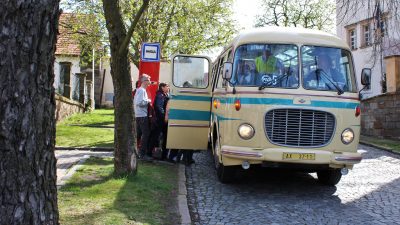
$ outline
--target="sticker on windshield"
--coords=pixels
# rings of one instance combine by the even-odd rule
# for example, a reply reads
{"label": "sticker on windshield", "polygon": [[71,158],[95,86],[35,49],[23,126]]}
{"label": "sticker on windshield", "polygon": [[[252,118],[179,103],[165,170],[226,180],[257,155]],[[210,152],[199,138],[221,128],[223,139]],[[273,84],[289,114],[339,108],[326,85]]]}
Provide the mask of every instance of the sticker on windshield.
{"label": "sticker on windshield", "polygon": [[277,85],[277,75],[273,74],[264,74],[263,76],[262,74],[261,80],[263,84],[268,86],[273,85],[273,86]]}

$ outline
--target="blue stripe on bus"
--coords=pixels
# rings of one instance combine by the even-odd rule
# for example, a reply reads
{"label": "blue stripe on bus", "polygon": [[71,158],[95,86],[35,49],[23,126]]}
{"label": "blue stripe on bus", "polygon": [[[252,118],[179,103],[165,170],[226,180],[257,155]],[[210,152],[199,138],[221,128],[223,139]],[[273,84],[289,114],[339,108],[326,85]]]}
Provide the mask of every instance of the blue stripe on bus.
{"label": "blue stripe on bus", "polygon": [[211,101],[211,97],[207,96],[196,96],[180,95],[173,95],[175,96],[171,96],[171,99],[175,100],[179,100],[194,101],[205,101],[209,102]]}
{"label": "blue stripe on bus", "polygon": [[[285,105],[294,106],[298,105],[310,107],[336,108],[355,109],[359,104],[360,103],[348,102],[341,102],[323,101],[319,101],[313,100],[310,105],[302,104],[294,104],[292,99],[288,99],[268,98],[239,98],[242,105],[246,104],[250,104],[275,105]],[[221,103],[235,104],[234,103],[235,99],[237,98],[222,98],[220,99]]]}
{"label": "blue stripe on bus", "polygon": [[188,120],[205,121],[209,121],[210,119],[210,115],[211,115],[210,111],[189,110],[178,109],[170,109],[169,114],[169,119],[176,120]]}
{"label": "blue stripe on bus", "polygon": [[338,108],[355,109],[359,104],[360,103],[348,102],[336,102],[318,101],[312,101],[312,102],[311,106],[318,107],[334,108]]}

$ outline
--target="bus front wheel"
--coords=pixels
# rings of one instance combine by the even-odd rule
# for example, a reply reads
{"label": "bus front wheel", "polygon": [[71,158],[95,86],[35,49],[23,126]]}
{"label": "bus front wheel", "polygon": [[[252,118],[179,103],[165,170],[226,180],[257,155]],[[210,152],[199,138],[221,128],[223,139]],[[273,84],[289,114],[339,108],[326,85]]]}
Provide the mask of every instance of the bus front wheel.
{"label": "bus front wheel", "polygon": [[215,167],[217,171],[217,175],[218,179],[221,183],[228,183],[232,182],[233,179],[235,174],[235,166],[224,166],[220,161],[217,152],[221,153],[220,152],[220,149],[219,138],[217,137],[214,142],[214,159]]}
{"label": "bus front wheel", "polygon": [[325,185],[333,186],[337,184],[340,180],[342,176],[340,169],[333,169],[331,170],[325,170],[317,171],[317,175],[319,182]]}
{"label": "bus front wheel", "polygon": [[229,183],[233,181],[235,173],[235,166],[224,166],[223,164],[219,163],[219,165],[217,169],[217,174],[218,178],[221,183]]}

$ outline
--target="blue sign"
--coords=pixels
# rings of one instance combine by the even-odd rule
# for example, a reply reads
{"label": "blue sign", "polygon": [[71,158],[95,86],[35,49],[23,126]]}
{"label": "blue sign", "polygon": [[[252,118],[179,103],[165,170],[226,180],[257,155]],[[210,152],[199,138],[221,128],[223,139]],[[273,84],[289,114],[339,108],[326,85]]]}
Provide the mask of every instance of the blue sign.
{"label": "blue sign", "polygon": [[141,61],[146,62],[159,62],[160,60],[160,44],[158,43],[142,43],[141,54]]}

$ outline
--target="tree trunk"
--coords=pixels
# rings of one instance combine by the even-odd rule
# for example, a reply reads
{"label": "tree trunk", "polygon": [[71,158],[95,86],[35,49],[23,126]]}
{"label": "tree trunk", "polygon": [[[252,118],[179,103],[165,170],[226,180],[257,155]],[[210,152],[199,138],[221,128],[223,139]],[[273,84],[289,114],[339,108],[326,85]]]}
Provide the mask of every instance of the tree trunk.
{"label": "tree trunk", "polygon": [[2,1],[0,8],[0,224],[58,224],[58,218],[56,178],[56,161],[54,152],[55,138],[55,103],[53,83],[54,79],[53,65],[59,12],[59,1],[41,0],[28,1],[24,0],[17,1]]}
{"label": "tree trunk", "polygon": [[128,58],[128,47],[122,51],[120,50],[127,33],[123,23],[121,15],[118,6],[119,2],[114,0],[104,0],[103,5],[106,21],[106,25],[108,30],[111,49],[111,73],[113,81],[115,97],[115,121],[114,144],[114,169],[117,174],[132,173],[136,173],[137,169],[137,162],[136,155],[134,152],[136,141],[134,137],[134,118],[132,92],[132,86],[130,72],[130,66]]}

